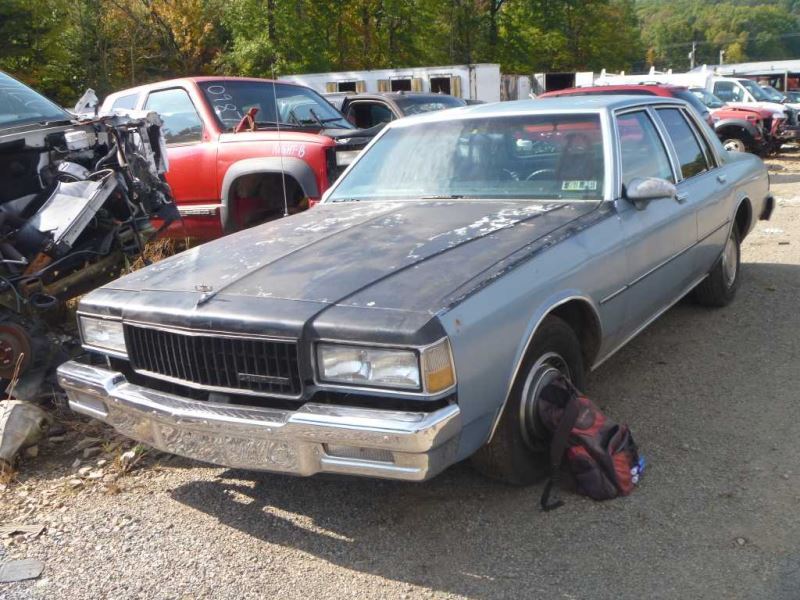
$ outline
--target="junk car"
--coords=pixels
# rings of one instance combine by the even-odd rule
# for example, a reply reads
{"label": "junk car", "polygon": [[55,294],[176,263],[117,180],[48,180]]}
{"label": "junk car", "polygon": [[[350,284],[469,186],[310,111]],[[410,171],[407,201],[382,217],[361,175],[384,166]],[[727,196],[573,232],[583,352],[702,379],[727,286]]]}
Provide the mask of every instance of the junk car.
{"label": "junk car", "polygon": [[178,217],[164,175],[168,166],[158,116],[154,113],[76,117],[12,77],[0,72],[0,277],[0,380],[5,388],[12,380],[14,396],[23,400],[51,394],[55,386],[55,368],[80,347],[72,330],[73,318],[66,319],[70,326],[63,327],[67,301],[111,280],[142,253],[144,243],[156,233],[149,220],[154,216],[167,223]]}
{"label": "junk car", "polygon": [[687,293],[709,307],[729,304],[740,286],[740,244],[760,218],[769,218],[773,205],[765,165],[754,154],[728,153],[686,102],[662,97],[591,96],[480,105],[394,121],[367,147],[314,209],[192,249],[120,279],[84,297],[78,309],[87,359],[65,363],[58,372],[72,409],[108,423],[127,436],[167,451],[222,465],[306,475],[329,472],[409,480],[427,479],[467,457],[486,475],[519,485],[537,480],[547,463],[535,411],[542,389],[560,373],[582,388],[588,371],[598,367]]}

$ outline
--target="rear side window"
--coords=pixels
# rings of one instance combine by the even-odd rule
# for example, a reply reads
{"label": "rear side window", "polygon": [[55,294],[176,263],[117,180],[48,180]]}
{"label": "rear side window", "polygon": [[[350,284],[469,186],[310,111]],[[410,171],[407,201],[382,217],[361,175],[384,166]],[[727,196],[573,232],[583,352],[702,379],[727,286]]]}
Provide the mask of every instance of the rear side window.
{"label": "rear side window", "polygon": [[191,143],[202,140],[202,123],[187,92],[183,89],[175,88],[151,93],[148,98],[145,107],[158,112],[163,122],[162,130],[167,144]]}
{"label": "rear side window", "polygon": [[381,103],[363,102],[354,102],[348,107],[347,116],[357,127],[365,129],[375,126],[381,123],[387,123],[393,120],[394,116],[390,109],[385,105]]}
{"label": "rear side window", "polygon": [[138,94],[128,94],[130,95],[121,96],[116,99],[113,103],[111,107],[112,110],[117,109],[127,110],[131,110],[135,109],[137,104]]}
{"label": "rear side window", "polygon": [[667,152],[657,132],[655,125],[645,111],[638,111],[617,116],[617,129],[620,141],[622,181],[623,186],[627,187],[632,179],[639,178],[654,177],[664,179],[674,183],[674,179]]}
{"label": "rear side window", "polygon": [[677,153],[683,178],[688,178],[699,174],[709,169],[703,150],[692,127],[679,109],[667,108],[659,108],[657,112],[663,123]]}

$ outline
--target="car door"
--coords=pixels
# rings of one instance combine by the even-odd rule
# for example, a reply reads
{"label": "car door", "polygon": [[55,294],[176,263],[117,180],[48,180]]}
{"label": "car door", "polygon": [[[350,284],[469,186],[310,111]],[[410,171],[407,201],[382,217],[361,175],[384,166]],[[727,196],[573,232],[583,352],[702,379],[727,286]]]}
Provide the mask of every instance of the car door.
{"label": "car door", "polygon": [[697,238],[696,210],[691,204],[671,198],[655,199],[639,209],[624,198],[626,186],[635,178],[656,177],[676,183],[678,172],[663,131],[653,110],[641,107],[615,114],[621,189],[617,206],[626,240],[627,274],[627,283],[623,290],[626,296],[627,317],[626,326],[628,335],[636,332],[670,305],[683,293],[693,277],[694,268],[688,251],[695,245]]}
{"label": "car door", "polygon": [[717,258],[727,238],[730,219],[729,208],[733,188],[728,179],[728,168],[717,160],[713,149],[692,117],[680,107],[659,107],[655,110],[671,143],[679,169],[678,199],[697,212],[698,245],[691,250],[694,261],[696,278],[708,272]]}
{"label": "car door", "polygon": [[374,100],[354,100],[347,106],[345,115],[347,119],[357,127],[363,129],[367,129],[382,123],[388,123],[398,117],[391,109],[389,105],[383,102]]}
{"label": "car door", "polygon": [[179,205],[194,204],[215,204],[219,202],[216,180],[216,141],[210,141],[204,133],[203,123],[190,96],[185,89],[177,87],[151,91],[145,101],[144,108],[158,112],[163,122],[162,129],[167,147],[167,153],[169,161],[168,182]]}

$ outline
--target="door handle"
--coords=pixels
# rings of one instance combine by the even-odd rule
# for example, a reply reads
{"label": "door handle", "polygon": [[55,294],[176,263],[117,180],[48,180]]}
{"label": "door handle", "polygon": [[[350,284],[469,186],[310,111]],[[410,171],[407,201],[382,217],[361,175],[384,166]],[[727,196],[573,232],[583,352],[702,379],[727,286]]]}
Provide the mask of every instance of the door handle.
{"label": "door handle", "polygon": [[716,178],[719,183],[726,183],[727,179],[727,176],[723,174],[718,174]]}
{"label": "door handle", "polygon": [[675,198],[678,203],[685,203],[688,199],[688,194],[684,193],[680,193],[676,194]]}

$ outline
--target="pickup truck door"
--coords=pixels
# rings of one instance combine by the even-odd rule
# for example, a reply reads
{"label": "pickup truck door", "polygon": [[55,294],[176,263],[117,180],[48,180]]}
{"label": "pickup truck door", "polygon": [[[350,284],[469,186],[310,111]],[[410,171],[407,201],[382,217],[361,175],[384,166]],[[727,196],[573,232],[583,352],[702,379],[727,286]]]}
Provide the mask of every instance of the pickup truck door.
{"label": "pickup truck door", "polygon": [[665,134],[654,111],[644,107],[617,113],[615,117],[619,158],[620,179],[622,186],[617,206],[626,242],[626,253],[628,269],[626,285],[617,293],[624,293],[627,312],[625,328],[628,336],[634,334],[679,298],[694,276],[694,267],[690,251],[697,242],[696,207],[689,202],[670,198],[652,200],[644,208],[637,208],[624,198],[625,185],[637,177],[657,177],[673,182],[678,181],[678,169],[673,160]]}
{"label": "pickup truck door", "polygon": [[710,271],[714,262],[718,259],[727,239],[730,226],[733,186],[729,179],[731,168],[718,160],[702,129],[689,113],[677,107],[658,107],[656,111],[674,152],[674,158],[680,169],[678,185],[678,199],[696,210],[698,235],[697,246],[691,251],[694,262],[694,280]]}
{"label": "pickup truck door", "polygon": [[158,112],[163,122],[162,130],[164,134],[169,162],[167,178],[179,208],[186,214],[187,205],[201,206],[212,207],[219,204],[216,174],[217,160],[217,141],[212,139],[187,91],[178,87],[150,91],[144,103],[144,108]]}

